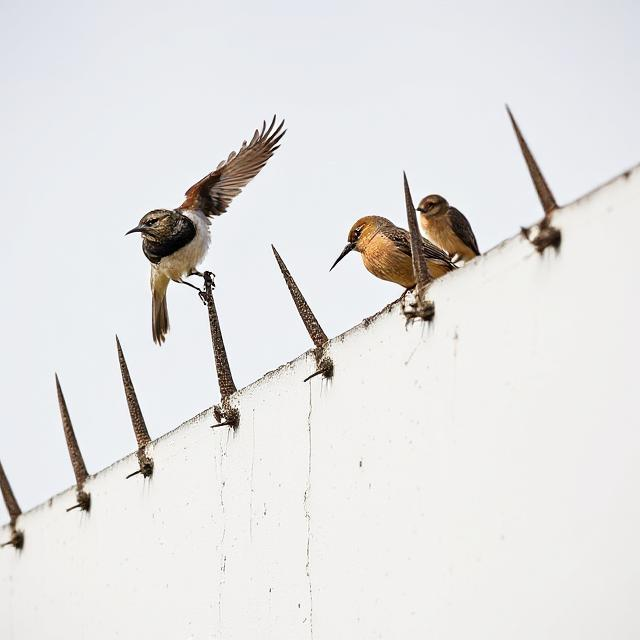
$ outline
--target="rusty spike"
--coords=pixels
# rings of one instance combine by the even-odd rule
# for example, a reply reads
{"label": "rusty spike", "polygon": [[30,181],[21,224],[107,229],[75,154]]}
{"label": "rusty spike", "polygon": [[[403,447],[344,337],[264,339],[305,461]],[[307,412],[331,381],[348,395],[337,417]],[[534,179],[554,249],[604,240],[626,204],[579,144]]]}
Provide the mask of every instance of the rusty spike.
{"label": "rusty spike", "polygon": [[413,268],[416,279],[416,287],[415,289],[418,306],[423,305],[425,292],[432,279],[428,271],[425,257],[421,250],[422,238],[419,231],[416,214],[406,175],[403,171],[405,200],[407,213],[407,217],[411,240],[411,248]]}
{"label": "rusty spike", "polygon": [[329,339],[321,327],[281,257],[274,246],[271,245],[274,255],[294,302],[300,316],[314,345],[319,348],[325,345]]}
{"label": "rusty spike", "polygon": [[116,341],[121,374],[127,402],[131,419],[137,443],[139,448],[144,448],[151,440],[138,402],[136,394],[123,353],[120,342],[116,334]]}
{"label": "rusty spike", "polygon": [[205,272],[205,289],[214,357],[221,397],[224,402],[230,396],[237,391],[230,368],[222,335],[218,317],[212,293],[212,274],[209,272]]}
{"label": "rusty spike", "polygon": [[5,505],[10,517],[10,523],[13,529],[18,516],[22,513],[1,463],[0,464],[0,489],[2,493]]}
{"label": "rusty spike", "polygon": [[545,218],[547,225],[552,212],[559,207],[547,183],[516,122],[508,105],[505,105],[509,117],[518,141],[520,148],[525,160],[526,164],[545,214]]}
{"label": "rusty spike", "polygon": [[78,489],[81,490],[84,483],[88,475],[87,469],[80,450],[74,431],[65,400],[57,374],[55,374],[55,379],[59,408],[65,436],[68,449]]}

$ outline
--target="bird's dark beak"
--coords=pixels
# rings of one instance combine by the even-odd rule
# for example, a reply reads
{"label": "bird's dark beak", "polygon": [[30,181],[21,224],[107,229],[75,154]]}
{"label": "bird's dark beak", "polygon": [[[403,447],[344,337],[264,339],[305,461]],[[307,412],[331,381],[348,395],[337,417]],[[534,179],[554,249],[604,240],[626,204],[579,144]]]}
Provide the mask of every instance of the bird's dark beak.
{"label": "bird's dark beak", "polygon": [[125,235],[128,235],[132,233],[141,232],[144,230],[144,226],[143,225],[139,225],[128,231]]}
{"label": "bird's dark beak", "polygon": [[422,208],[418,207],[417,209],[416,207],[416,211],[422,213],[424,212],[424,208]]}
{"label": "bird's dark beak", "polygon": [[330,269],[330,271],[349,253],[355,248],[355,242],[349,242],[345,247]]}

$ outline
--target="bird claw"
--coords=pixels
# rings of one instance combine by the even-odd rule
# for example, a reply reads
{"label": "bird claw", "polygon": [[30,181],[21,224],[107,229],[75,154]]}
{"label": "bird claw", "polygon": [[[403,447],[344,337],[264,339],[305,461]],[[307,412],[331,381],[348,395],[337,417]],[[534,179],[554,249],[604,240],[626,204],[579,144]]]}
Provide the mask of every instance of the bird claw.
{"label": "bird claw", "polygon": [[205,284],[205,288],[198,294],[206,307],[209,303],[209,298],[210,300],[209,292],[215,288],[215,281],[214,283],[215,274],[209,271],[203,271],[205,273],[199,274],[203,279]]}
{"label": "bird claw", "polygon": [[215,289],[215,281],[214,283],[215,274],[209,271],[206,271],[202,274],[201,274],[205,282],[210,284],[212,289]]}

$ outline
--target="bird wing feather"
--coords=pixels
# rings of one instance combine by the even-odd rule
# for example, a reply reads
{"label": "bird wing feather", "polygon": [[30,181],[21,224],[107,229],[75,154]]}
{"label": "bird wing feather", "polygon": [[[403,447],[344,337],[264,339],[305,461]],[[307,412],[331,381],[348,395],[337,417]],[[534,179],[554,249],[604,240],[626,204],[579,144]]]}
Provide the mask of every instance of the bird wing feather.
{"label": "bird wing feather", "polygon": [[278,143],[286,132],[283,128],[284,119],[275,130],[276,115],[267,129],[265,121],[261,130],[256,130],[253,137],[248,144],[245,140],[238,152],[231,152],[227,159],[220,162],[216,169],[191,187],[186,193],[186,198],[180,209],[200,210],[208,217],[220,215],[225,212],[233,198],[255,177],[278,148]]}
{"label": "bird wing feather", "polygon": [[458,210],[456,208],[450,207],[448,211],[450,223],[452,229],[459,239],[477,255],[480,255],[476,239],[468,219]]}
{"label": "bird wing feather", "polygon": [[[384,230],[384,234],[395,243],[398,248],[408,256],[411,256],[411,249],[410,236],[409,232],[404,229],[395,226]],[[456,267],[451,262],[447,253],[426,239],[422,237],[422,247],[424,256],[428,260],[436,260],[445,263],[453,269]]]}

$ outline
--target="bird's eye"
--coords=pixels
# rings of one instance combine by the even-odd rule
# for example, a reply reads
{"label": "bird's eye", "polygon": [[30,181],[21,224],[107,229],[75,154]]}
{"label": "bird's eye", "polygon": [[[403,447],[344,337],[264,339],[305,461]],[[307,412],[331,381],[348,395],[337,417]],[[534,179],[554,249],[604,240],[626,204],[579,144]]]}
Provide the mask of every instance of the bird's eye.
{"label": "bird's eye", "polygon": [[152,226],[159,220],[156,218],[152,219],[149,219],[146,223],[147,226]]}

